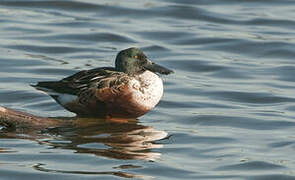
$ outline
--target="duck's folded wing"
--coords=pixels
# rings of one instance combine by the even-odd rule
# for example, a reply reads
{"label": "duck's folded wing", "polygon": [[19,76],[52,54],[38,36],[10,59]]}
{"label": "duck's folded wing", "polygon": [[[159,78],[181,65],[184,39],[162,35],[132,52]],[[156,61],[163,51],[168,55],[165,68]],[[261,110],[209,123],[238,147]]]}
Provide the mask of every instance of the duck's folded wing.
{"label": "duck's folded wing", "polygon": [[38,84],[33,86],[38,89],[49,93],[50,92],[63,93],[65,94],[78,95],[82,92],[90,88],[98,88],[98,89],[113,85],[118,83],[119,78],[118,77],[123,75],[124,73],[116,71],[115,70],[114,68],[106,67],[102,68],[99,68],[88,70],[81,71],[75,74],[65,78],[59,81],[50,81],[38,82]]}

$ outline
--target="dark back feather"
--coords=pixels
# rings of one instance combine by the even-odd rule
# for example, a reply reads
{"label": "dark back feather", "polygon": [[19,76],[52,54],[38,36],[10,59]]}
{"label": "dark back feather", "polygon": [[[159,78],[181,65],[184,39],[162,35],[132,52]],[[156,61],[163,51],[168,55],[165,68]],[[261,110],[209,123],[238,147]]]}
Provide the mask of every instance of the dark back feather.
{"label": "dark back feather", "polygon": [[81,71],[74,74],[59,81],[57,81],[39,82],[35,87],[40,89],[44,88],[52,90],[59,93],[63,93],[75,95],[79,95],[81,92],[90,88],[95,88],[99,89],[101,88],[114,86],[118,85],[124,81],[128,78],[128,75],[122,72],[116,71],[116,69],[111,67],[103,67],[101,68],[96,68],[94,69]]}

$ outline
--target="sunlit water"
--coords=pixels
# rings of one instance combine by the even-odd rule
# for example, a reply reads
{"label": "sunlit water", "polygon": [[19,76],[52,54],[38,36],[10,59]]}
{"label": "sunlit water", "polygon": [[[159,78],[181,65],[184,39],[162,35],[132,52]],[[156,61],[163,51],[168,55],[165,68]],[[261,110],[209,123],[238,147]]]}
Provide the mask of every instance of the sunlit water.
{"label": "sunlit water", "polygon": [[294,11],[295,1],[291,0],[246,0],[211,0],[176,0],[168,1],[152,0],[140,1],[132,0],[128,1],[60,0],[55,1],[41,0],[0,0],[0,105],[42,116],[57,117],[74,117],[72,113],[66,111],[48,96],[31,87],[30,84],[45,80],[57,80],[81,70],[102,66],[112,66],[117,52],[125,48],[134,46],[142,48],[151,59],[174,70],[175,74],[163,77],[165,84],[165,93],[163,99],[155,109],[143,117],[128,123],[113,123],[102,120],[84,120],[88,127],[51,129],[34,137],[27,134],[1,134],[0,145],[0,179],[119,179],[124,178],[151,179],[249,179],[260,180],[295,179],[295,97],[294,84],[295,70],[294,62],[295,52],[295,15]]}

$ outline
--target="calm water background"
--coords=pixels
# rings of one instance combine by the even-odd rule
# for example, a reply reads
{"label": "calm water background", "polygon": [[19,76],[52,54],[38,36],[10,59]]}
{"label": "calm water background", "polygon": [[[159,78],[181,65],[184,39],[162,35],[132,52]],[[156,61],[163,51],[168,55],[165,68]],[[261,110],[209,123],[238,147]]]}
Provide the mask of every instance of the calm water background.
{"label": "calm water background", "polygon": [[41,137],[30,137],[26,134],[17,134],[18,138],[9,138],[4,132],[0,136],[0,179],[123,179],[127,178],[150,179],[225,179],[260,180],[295,179],[295,93],[295,68],[294,64],[295,50],[295,10],[295,1],[291,0],[173,0],[169,1],[151,0],[137,1],[95,0],[0,0],[0,105],[42,116],[57,117],[74,117],[72,113],[66,111],[48,96],[32,88],[29,84],[44,80],[56,80],[80,70],[103,66],[112,66],[117,52],[122,49],[133,46],[142,48],[152,60],[175,70],[175,74],[163,77],[165,84],[165,93],[163,99],[153,111],[131,123],[112,123],[101,120],[84,120],[91,126],[72,129],[60,129],[54,133],[43,133]]}

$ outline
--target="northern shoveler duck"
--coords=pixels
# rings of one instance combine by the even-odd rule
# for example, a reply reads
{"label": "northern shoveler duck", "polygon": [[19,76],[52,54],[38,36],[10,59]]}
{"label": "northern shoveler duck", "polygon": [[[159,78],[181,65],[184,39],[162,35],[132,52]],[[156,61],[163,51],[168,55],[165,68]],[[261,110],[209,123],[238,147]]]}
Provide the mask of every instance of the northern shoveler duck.
{"label": "northern shoveler duck", "polygon": [[114,118],[136,118],[145,114],[155,107],[160,100],[163,94],[163,84],[161,78],[156,73],[164,74],[166,75],[172,73],[173,71],[150,61],[143,52],[143,51],[137,48],[129,48],[119,52],[116,58],[115,67],[104,67],[80,71],[75,74],[58,81],[38,82],[38,84],[33,86],[37,89],[44,91],[57,101],[61,105],[66,109],[77,114],[79,116]]}

